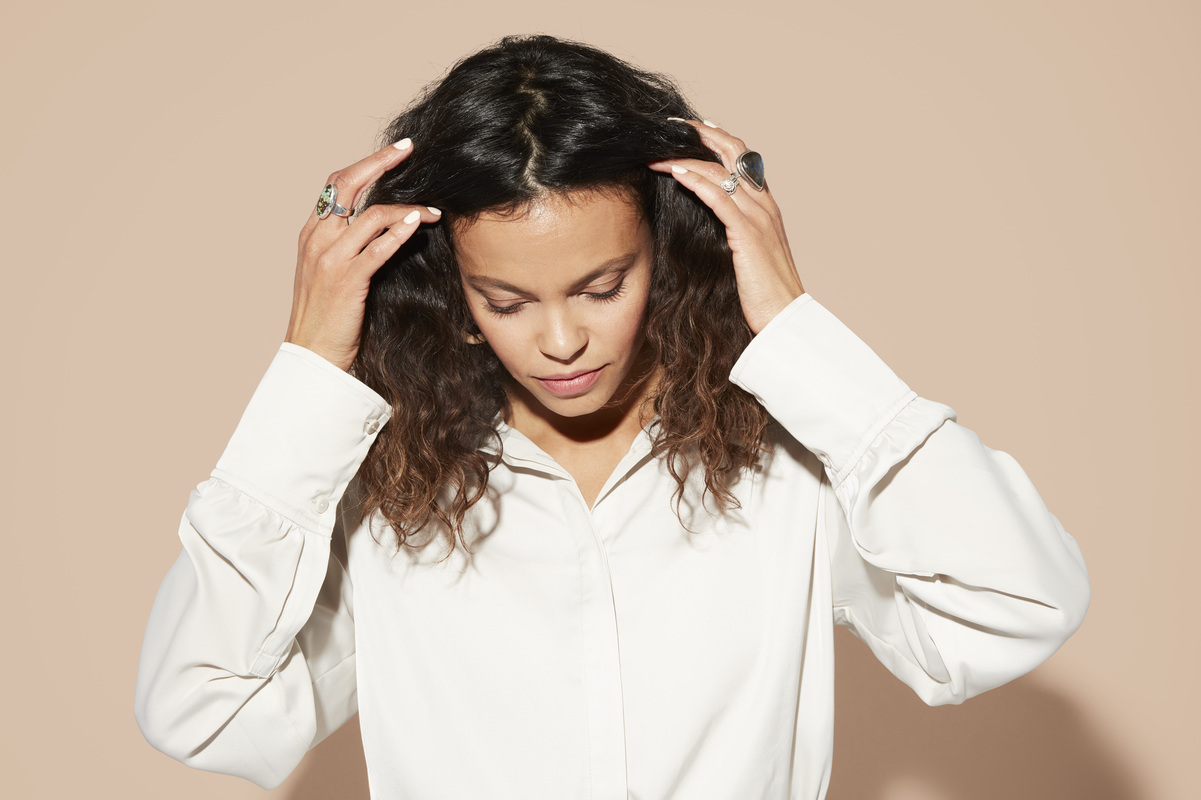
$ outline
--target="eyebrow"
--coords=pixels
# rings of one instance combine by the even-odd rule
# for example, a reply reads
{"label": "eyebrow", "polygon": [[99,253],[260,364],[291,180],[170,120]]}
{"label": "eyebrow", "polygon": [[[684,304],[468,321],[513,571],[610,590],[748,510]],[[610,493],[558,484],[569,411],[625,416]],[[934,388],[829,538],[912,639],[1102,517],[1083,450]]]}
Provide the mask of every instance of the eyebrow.
{"label": "eyebrow", "polygon": [[[629,253],[606,261],[583,277],[572,286],[572,291],[583,287],[612,271],[628,269],[637,258],[638,253]],[[526,295],[531,293],[521,288],[495,278],[471,276],[467,280],[470,285],[478,291],[482,292],[488,289],[506,291],[516,294]]]}

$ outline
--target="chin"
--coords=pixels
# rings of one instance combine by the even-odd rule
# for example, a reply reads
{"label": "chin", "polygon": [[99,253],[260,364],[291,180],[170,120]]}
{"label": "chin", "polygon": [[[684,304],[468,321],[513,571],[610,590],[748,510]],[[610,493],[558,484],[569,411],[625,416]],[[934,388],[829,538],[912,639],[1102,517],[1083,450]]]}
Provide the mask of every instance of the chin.
{"label": "chin", "polygon": [[582,417],[600,410],[610,398],[612,394],[604,395],[594,390],[582,396],[570,398],[563,398],[552,395],[540,394],[536,396],[540,403],[547,409],[558,416],[575,418]]}

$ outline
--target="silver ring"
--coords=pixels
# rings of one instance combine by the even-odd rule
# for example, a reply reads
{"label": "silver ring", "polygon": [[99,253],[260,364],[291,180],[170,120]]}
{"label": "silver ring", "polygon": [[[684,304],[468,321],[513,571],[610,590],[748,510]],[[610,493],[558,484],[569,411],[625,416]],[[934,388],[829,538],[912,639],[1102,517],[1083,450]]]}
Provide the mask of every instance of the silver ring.
{"label": "silver ring", "polygon": [[730,195],[734,194],[739,184],[739,175],[732,172],[728,178],[720,182],[720,187]]}
{"label": "silver ring", "polygon": [[324,219],[332,213],[338,216],[349,218],[354,212],[336,203],[338,190],[334,184],[328,183],[324,188],[318,199],[315,210],[319,219]]}
{"label": "silver ring", "polygon": [[736,172],[758,191],[762,191],[765,187],[765,170],[763,158],[758,152],[748,150],[740,154],[736,161]]}

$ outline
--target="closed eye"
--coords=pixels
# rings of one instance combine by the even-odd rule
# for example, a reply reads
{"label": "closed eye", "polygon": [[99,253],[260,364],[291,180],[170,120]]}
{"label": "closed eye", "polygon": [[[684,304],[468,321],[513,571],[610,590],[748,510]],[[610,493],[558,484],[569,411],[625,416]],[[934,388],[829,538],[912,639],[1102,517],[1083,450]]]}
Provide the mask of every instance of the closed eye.
{"label": "closed eye", "polygon": [[614,300],[620,296],[624,288],[624,277],[613,289],[600,293],[585,293],[585,296],[597,301]]}
{"label": "closed eye", "polygon": [[505,306],[498,306],[486,301],[485,305],[488,311],[498,315],[508,315],[516,313],[526,303],[520,302]]}
{"label": "closed eye", "polygon": [[[598,293],[583,293],[583,295],[593,301],[602,302],[616,300],[623,294],[625,286],[624,278],[612,289]],[[499,316],[504,316],[516,313],[525,305],[525,301],[503,306],[498,306],[485,300],[485,306],[488,311]]]}

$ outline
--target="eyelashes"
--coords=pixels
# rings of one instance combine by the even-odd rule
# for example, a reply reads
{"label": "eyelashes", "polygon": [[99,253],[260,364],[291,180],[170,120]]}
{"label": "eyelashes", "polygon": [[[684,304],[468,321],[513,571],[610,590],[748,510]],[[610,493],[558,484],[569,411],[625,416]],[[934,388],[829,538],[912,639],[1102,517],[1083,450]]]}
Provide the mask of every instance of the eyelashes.
{"label": "eyelashes", "polygon": [[[582,295],[594,302],[609,302],[617,300],[624,294],[625,286],[624,277],[614,288],[602,293],[586,293]],[[498,316],[507,316],[517,313],[527,303],[521,302],[506,306],[497,306],[485,301],[485,308],[490,312]]]}
{"label": "eyelashes", "polygon": [[586,293],[585,296],[595,301],[601,302],[614,300],[622,295],[625,287],[624,277],[614,288],[602,293]]}

